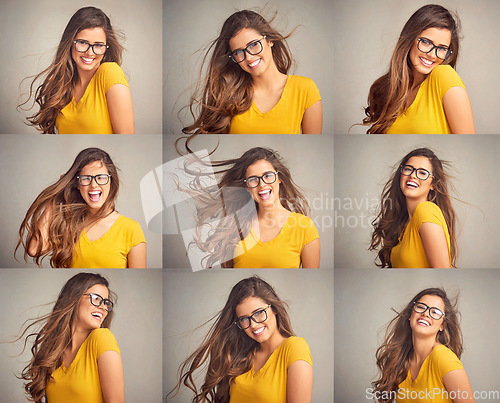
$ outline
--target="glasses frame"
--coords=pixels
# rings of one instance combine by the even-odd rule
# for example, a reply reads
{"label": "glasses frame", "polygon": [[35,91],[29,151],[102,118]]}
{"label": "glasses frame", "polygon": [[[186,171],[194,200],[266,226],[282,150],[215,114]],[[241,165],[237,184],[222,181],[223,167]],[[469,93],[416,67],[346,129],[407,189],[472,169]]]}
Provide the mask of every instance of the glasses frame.
{"label": "glasses frame", "polygon": [[[414,312],[421,314],[425,313],[428,309],[429,311],[429,315],[432,319],[437,320],[439,320],[445,316],[445,313],[438,308],[436,307],[430,307],[424,303],[416,301],[415,301],[412,308]],[[434,309],[440,312],[441,314],[442,315],[438,318],[435,318],[433,315],[432,317],[431,310]],[[415,308],[417,304],[423,305],[427,308],[421,312],[418,312]]]}
{"label": "glasses frame", "polygon": [[[239,318],[233,323],[236,324],[239,329],[244,330],[248,329],[251,325],[251,321],[253,321],[256,323],[261,323],[265,322],[268,318],[267,311],[271,306],[271,304],[268,304],[267,308],[260,309],[254,313],[252,315]],[[260,312],[264,312],[265,314],[265,319],[261,321],[257,321],[254,317],[256,315],[260,313]],[[249,324],[248,326],[243,328],[240,324],[240,320],[242,320],[243,319],[249,319]]]}
{"label": "glasses frame", "polygon": [[[78,181],[81,186],[89,186],[92,184],[92,180],[94,180],[95,181],[97,185],[103,186],[108,184],[111,177],[111,175],[109,174],[98,174],[93,176],[91,175],[79,175],[76,177],[78,180]],[[106,183],[100,183],[96,180],[98,176],[102,176],[105,175],[108,177]],[[90,177],[90,183],[86,185],[81,183],[81,178],[83,177]]]}
{"label": "glasses frame", "polygon": [[[262,42],[265,38],[266,40],[266,34],[262,39],[251,42],[246,48],[242,49],[237,49],[230,54],[229,57],[233,62],[238,64],[243,62],[246,58],[246,56],[245,52],[249,54],[250,55],[256,55],[260,54],[263,50],[263,46]],[[260,45],[260,51],[259,51],[255,53],[250,52],[249,47],[257,43],[261,44]],[[243,52],[244,57],[241,61],[237,61],[234,56],[234,53],[241,50]]]}
{"label": "glasses frame", "polygon": [[[416,172],[416,175],[417,179],[425,181],[429,179],[429,177],[433,177],[434,178],[433,174],[431,173],[427,170],[423,168],[416,168],[411,165],[406,164],[400,166],[400,173],[405,176],[410,176],[414,173],[412,172]],[[419,177],[418,175],[418,171],[424,171],[429,175],[424,179]],[[403,173],[403,169],[406,167],[409,167],[413,170],[408,174]]]}
{"label": "glasses frame", "polygon": [[[100,43],[91,44],[88,42],[80,40],[73,40],[73,42],[75,46],[75,50],[80,53],[87,53],[91,46],[92,48],[92,50],[95,55],[100,56],[104,55],[109,48],[109,45]],[[76,48],[76,46],[77,42],[88,45],[85,51],[81,51]],[[96,53],[94,46],[105,46],[106,48],[106,50],[102,53]]]}
{"label": "glasses frame", "polygon": [[[417,46],[418,50],[426,54],[432,52],[432,50],[436,49],[435,52],[436,57],[440,59],[441,60],[446,60],[453,52],[451,49],[440,46],[435,45],[433,42],[426,38],[417,38]],[[426,51],[422,50],[420,47],[421,40],[422,41],[430,42],[428,43],[433,46],[430,50]],[[446,48],[446,54],[445,58],[441,58],[438,54],[438,49],[442,49],[445,50]]]}
{"label": "glasses frame", "polygon": [[[103,297],[96,293],[87,293],[83,295],[88,295],[90,298],[90,302],[93,306],[100,307],[106,301],[110,303],[111,305],[111,309],[107,309],[109,308],[105,305],[104,304],[104,309],[109,313],[113,311],[114,305],[114,304],[111,300],[103,298]],[[101,300],[99,304],[97,306],[93,301],[93,296],[97,296],[97,297],[101,298]]]}
{"label": "glasses frame", "polygon": [[[255,188],[259,186],[261,181],[266,184],[271,184],[276,182],[277,178],[277,175],[280,173],[277,171],[269,171],[260,176],[258,176],[254,175],[247,178],[243,180],[243,181],[248,188]],[[270,182],[266,182],[264,179],[264,176],[271,173],[274,174],[274,180]],[[248,184],[248,180],[252,178],[257,178],[258,182],[256,186],[249,186]]]}

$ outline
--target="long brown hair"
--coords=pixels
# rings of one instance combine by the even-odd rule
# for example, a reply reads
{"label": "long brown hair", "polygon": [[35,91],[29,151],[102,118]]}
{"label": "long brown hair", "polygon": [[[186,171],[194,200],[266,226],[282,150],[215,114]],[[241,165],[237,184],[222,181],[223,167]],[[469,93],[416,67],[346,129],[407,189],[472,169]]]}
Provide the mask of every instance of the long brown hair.
{"label": "long brown hair", "polygon": [[[195,134],[205,133],[214,134],[229,133],[230,125],[232,117],[242,113],[250,108],[253,96],[253,81],[251,75],[245,72],[228,57],[231,51],[228,41],[243,29],[248,28],[257,31],[260,35],[265,36],[267,41],[273,42],[272,53],[274,62],[279,72],[286,75],[294,62],[286,40],[293,32],[285,36],[282,35],[270,26],[275,16],[268,22],[259,14],[250,10],[242,10],[231,15],[224,23],[219,35],[208,47],[203,57],[200,69],[200,78],[188,107],[194,123],[183,128],[183,133],[191,133]],[[200,80],[205,69],[206,73],[204,80]]]}
{"label": "long brown hair", "polygon": [[[270,306],[276,316],[277,328],[281,335],[286,338],[294,336],[290,320],[287,311],[287,304],[279,298],[272,286],[257,276],[240,280],[232,289],[224,308],[216,315],[204,324],[215,320],[201,345],[179,368],[179,380],[177,385],[170,393],[177,392],[183,384],[196,393],[191,402],[196,403],[207,401],[213,403],[229,403],[229,390],[231,382],[238,376],[250,370],[252,366],[255,352],[259,349],[260,343],[250,338],[236,326],[235,321],[237,320],[236,307],[249,297],[256,297],[261,299]],[[198,391],[192,375],[205,364],[208,366],[204,383]]]}
{"label": "long brown hair", "polygon": [[[268,161],[278,173],[278,177],[281,182],[279,189],[280,202],[287,210],[309,216],[310,209],[307,200],[293,180],[290,171],[277,151],[261,147],[256,147],[246,151],[240,158],[211,162],[215,175],[223,175],[216,186],[206,187],[204,180],[207,176],[186,166],[186,171],[195,177],[188,190],[199,203],[196,220],[196,231],[194,243],[200,250],[209,254],[206,260],[207,267],[211,267],[218,262],[222,262],[222,267],[232,267],[234,246],[249,234],[254,219],[258,210],[258,205],[246,189],[244,181],[247,168],[251,165],[262,160]],[[205,240],[202,234],[208,224],[216,218],[220,219],[216,227]]]}
{"label": "long brown hair", "polygon": [[370,89],[368,97],[368,105],[365,109],[366,117],[362,124],[371,126],[366,133],[386,133],[389,128],[400,114],[408,107],[408,94],[413,85],[415,80],[409,55],[411,49],[420,33],[429,28],[448,29],[451,33],[451,41],[449,49],[453,52],[442,63],[454,67],[459,54],[459,37],[460,23],[458,16],[454,16],[445,8],[439,5],[429,4],[420,8],[412,15],[403,28],[391,58],[389,71],[374,82]]}
{"label": "long brown hair", "polygon": [[[64,31],[56,52],[54,60],[50,66],[34,77],[29,88],[29,98],[18,106],[21,110],[33,96],[33,103],[27,110],[33,109],[35,102],[40,106],[40,110],[32,116],[27,118],[28,124],[35,127],[44,134],[54,134],[56,119],[60,112],[72,99],[72,90],[78,79],[78,71],[71,54],[73,42],[77,34],[83,30],[91,28],[102,28],[106,36],[106,42],[109,47],[103,57],[102,62],[114,62],[121,65],[123,47],[117,39],[123,35],[114,30],[108,17],[102,10],[94,7],[85,7],[78,10],[71,18]],[[33,93],[34,82],[43,77],[43,81]]]}
{"label": "long brown hair", "polygon": [[[409,362],[414,352],[412,338],[412,331],[409,322],[414,303],[426,295],[435,295],[442,299],[445,307],[444,312],[443,331],[439,331],[436,336],[436,341],[450,349],[460,358],[463,351],[463,340],[459,322],[460,316],[457,310],[458,295],[452,302],[448,297],[445,290],[441,288],[429,288],[421,291],[411,300],[401,312],[394,310],[396,317],[389,322],[386,329],[383,343],[376,351],[377,366],[380,372],[379,378],[372,383],[374,390],[380,392],[380,396],[384,396],[383,392],[387,392],[385,395],[398,390],[398,385],[406,379],[409,368]],[[379,398],[378,403],[388,403],[394,400],[389,398]]]}
{"label": "long brown hair", "polygon": [[[51,267],[66,268],[71,266],[74,245],[78,240],[85,225],[93,223],[115,211],[115,202],[119,187],[119,180],[116,166],[106,152],[98,148],[88,148],[83,150],[78,154],[69,170],[61,176],[59,180],[42,191],[29,208],[19,230],[19,240],[15,249],[15,253],[21,244],[24,249],[24,259],[27,260],[30,243],[33,241],[38,243],[37,251],[30,253],[37,265],[41,266],[42,260],[50,254],[50,263]],[[103,205],[96,214],[91,223],[86,222],[89,216],[89,208],[78,189],[78,181],[77,177],[82,169],[87,165],[97,161],[101,162],[107,169],[110,175],[110,190],[107,198]],[[43,222],[48,219],[48,237],[43,238],[41,229]]]}
{"label": "long brown hair", "polygon": [[444,167],[449,166],[449,162],[440,160],[429,148],[418,148],[407,154],[394,168],[394,173],[384,187],[381,196],[380,210],[372,224],[374,228],[369,250],[379,250],[377,256],[381,263],[375,263],[380,267],[391,267],[390,255],[392,250],[399,242],[399,238],[409,219],[405,197],[400,187],[401,168],[412,156],[422,156],[428,158],[432,166],[432,182],[434,189],[429,191],[428,200],[434,203],[442,210],[448,229],[450,237],[450,251],[452,267],[455,267],[457,253],[456,230],[456,215],[451,202],[450,191],[453,187],[450,181],[450,176],[445,172]]}
{"label": "long brown hair", "polygon": [[[31,349],[33,357],[29,363],[23,370],[20,378],[28,381],[25,385],[25,391],[35,403],[41,403],[44,396],[46,387],[51,378],[51,374],[61,365],[64,351],[72,344],[72,327],[77,316],[79,305],[84,293],[93,286],[99,284],[109,288],[109,283],[105,278],[96,273],[78,273],[67,281],[60,292],[52,312],[37,319],[29,320],[30,324],[26,326],[16,341],[24,338],[24,351],[30,339],[35,337]],[[109,328],[113,317],[113,311],[108,313],[102,323],[101,328]],[[116,303],[116,295],[109,290],[110,299]],[[36,329],[41,326],[40,331]]]}

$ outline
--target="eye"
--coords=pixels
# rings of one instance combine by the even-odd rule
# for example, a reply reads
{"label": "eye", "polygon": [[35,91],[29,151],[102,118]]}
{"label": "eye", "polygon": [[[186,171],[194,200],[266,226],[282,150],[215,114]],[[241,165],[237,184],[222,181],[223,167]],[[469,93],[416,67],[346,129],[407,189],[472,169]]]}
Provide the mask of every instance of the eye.
{"label": "eye", "polygon": [[427,45],[433,45],[433,43],[429,40],[425,39],[421,39],[422,42]]}
{"label": "eye", "polygon": [[254,42],[250,44],[249,44],[247,48],[250,50],[253,50],[257,48],[259,44],[259,42],[257,41],[255,42]]}
{"label": "eye", "polygon": [[273,178],[275,174],[271,172],[267,173],[264,174],[264,179],[268,180]]}
{"label": "eye", "polygon": [[233,53],[232,51],[233,56],[236,56],[234,57],[240,56],[243,52],[243,50],[242,49],[239,49],[235,50]]}

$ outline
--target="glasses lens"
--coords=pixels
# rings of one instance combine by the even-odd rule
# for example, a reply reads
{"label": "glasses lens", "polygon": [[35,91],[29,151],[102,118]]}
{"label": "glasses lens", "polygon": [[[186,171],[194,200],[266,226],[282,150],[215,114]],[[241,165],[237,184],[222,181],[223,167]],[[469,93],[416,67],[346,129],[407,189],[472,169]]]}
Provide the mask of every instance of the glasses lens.
{"label": "glasses lens", "polygon": [[263,47],[261,41],[256,41],[247,46],[246,50],[252,55],[256,55],[263,51]]}
{"label": "glasses lens", "polygon": [[231,56],[234,61],[238,63],[242,62],[245,58],[245,52],[241,49],[237,49],[239,50],[234,51]]}
{"label": "glasses lens", "polygon": [[106,300],[103,300],[103,305],[104,303],[105,309],[109,312],[111,312],[113,309],[114,304],[108,299],[104,299]]}
{"label": "glasses lens", "polygon": [[238,327],[243,330],[249,327],[250,325],[250,318],[246,317],[238,320],[237,323]]}
{"label": "glasses lens", "polygon": [[425,53],[429,52],[433,47],[434,45],[429,41],[424,39],[420,39],[417,44],[419,46],[417,46],[419,50]]}
{"label": "glasses lens", "polygon": [[246,183],[249,188],[257,187],[259,183],[259,178],[255,176],[253,176],[246,179]]}
{"label": "glasses lens", "polygon": [[105,185],[107,184],[109,180],[109,176],[105,174],[101,174],[96,176],[96,182],[100,185]]}
{"label": "glasses lens", "polygon": [[420,313],[425,312],[427,308],[427,306],[423,304],[419,303],[415,303],[417,304],[414,304],[414,308],[413,308],[415,312]]}
{"label": "glasses lens", "polygon": [[92,177],[88,175],[83,175],[79,176],[79,183],[83,186],[87,186],[91,183]]}
{"label": "glasses lens", "polygon": [[405,165],[401,167],[401,173],[406,176],[410,176],[413,172],[414,168],[408,165]]}
{"label": "glasses lens", "polygon": [[253,314],[252,317],[255,322],[258,323],[264,322],[267,318],[267,314],[265,310],[261,310]]}
{"label": "glasses lens", "polygon": [[100,306],[102,299],[99,295],[95,294],[90,294],[90,300],[92,304],[93,305],[98,307],[99,306]]}
{"label": "glasses lens", "polygon": [[436,50],[436,56],[441,59],[443,60],[446,59],[449,54],[449,50],[441,47],[437,47]]}
{"label": "glasses lens", "polygon": [[105,53],[107,48],[106,45],[100,44],[94,44],[93,46],[93,50],[96,55],[101,55]]}
{"label": "glasses lens", "polygon": [[417,178],[421,180],[427,180],[430,174],[429,172],[423,169],[418,169],[417,171],[416,169],[416,174]]}
{"label": "glasses lens", "polygon": [[429,313],[430,313],[431,318],[438,320],[439,319],[443,316],[443,312],[436,308],[431,308]]}
{"label": "glasses lens", "polygon": [[264,182],[264,183],[269,184],[274,183],[276,180],[276,173],[272,172],[267,172],[269,173],[265,173],[262,178]]}
{"label": "glasses lens", "polygon": [[79,52],[85,52],[89,49],[90,45],[89,43],[80,41],[75,41],[75,49]]}

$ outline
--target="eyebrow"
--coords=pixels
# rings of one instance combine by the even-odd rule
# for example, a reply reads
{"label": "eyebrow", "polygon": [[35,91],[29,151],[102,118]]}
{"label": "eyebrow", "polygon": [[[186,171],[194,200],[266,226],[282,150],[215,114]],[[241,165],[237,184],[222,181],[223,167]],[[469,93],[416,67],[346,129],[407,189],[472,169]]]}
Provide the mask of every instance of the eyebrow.
{"label": "eyebrow", "polygon": [[449,48],[449,46],[452,44],[448,45],[442,44],[437,45],[430,39],[426,37],[421,37],[419,38],[424,39],[431,42],[432,44],[440,47]]}
{"label": "eyebrow", "polygon": [[[245,48],[250,45],[251,44],[260,40],[261,39],[256,39],[252,40],[246,44]],[[233,53],[238,50],[243,50],[244,48],[237,48],[233,50],[232,53]]]}
{"label": "eyebrow", "polygon": [[253,311],[252,312],[250,315],[244,315],[237,318],[239,319],[243,318],[247,318],[249,317],[255,313],[259,311],[265,310],[267,307],[265,308],[258,308]]}
{"label": "eyebrow", "polygon": [[[75,41],[85,42],[90,44],[90,42],[88,40],[84,39],[80,39],[76,38]],[[95,42],[92,44],[105,44],[105,42],[99,41]]]}

